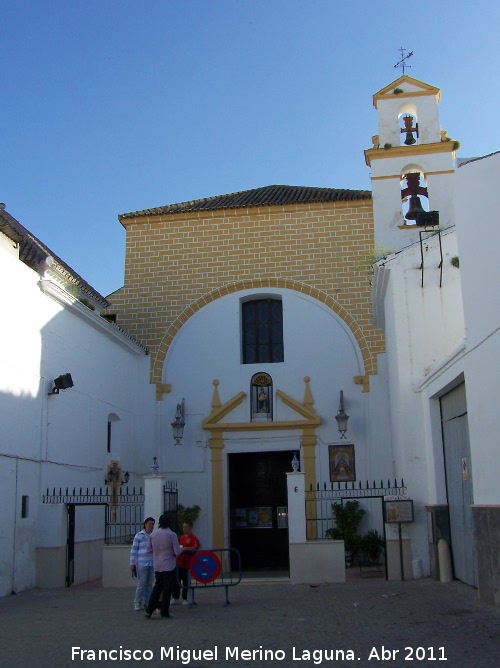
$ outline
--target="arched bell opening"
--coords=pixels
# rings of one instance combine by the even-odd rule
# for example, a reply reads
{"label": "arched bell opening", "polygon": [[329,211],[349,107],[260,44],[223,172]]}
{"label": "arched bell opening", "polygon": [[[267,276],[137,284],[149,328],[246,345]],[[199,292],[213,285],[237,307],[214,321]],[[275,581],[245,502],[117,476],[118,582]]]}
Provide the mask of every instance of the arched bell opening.
{"label": "arched bell opening", "polygon": [[411,103],[404,103],[400,108],[398,112],[398,119],[400,130],[400,144],[404,146],[412,146],[419,143],[419,139],[418,120],[415,105]]}
{"label": "arched bell opening", "polygon": [[408,171],[402,175],[402,188],[401,192],[403,216],[405,220],[405,224],[412,225],[418,224],[419,215],[429,211],[428,194],[427,188],[424,184],[426,179],[420,171]]}
{"label": "arched bell opening", "polygon": [[418,124],[415,117],[408,114],[401,117],[403,122],[403,126],[404,127],[400,128],[401,142],[404,145],[411,146],[417,144],[419,135],[418,132]]}

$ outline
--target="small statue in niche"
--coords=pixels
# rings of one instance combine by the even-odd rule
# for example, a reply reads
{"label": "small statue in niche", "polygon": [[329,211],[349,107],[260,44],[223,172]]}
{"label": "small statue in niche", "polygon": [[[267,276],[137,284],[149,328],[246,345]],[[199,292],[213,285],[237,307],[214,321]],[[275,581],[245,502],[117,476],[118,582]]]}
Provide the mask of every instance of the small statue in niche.
{"label": "small statue in niche", "polygon": [[257,412],[262,413],[268,413],[268,400],[267,393],[265,388],[261,387],[258,393],[257,402]]}

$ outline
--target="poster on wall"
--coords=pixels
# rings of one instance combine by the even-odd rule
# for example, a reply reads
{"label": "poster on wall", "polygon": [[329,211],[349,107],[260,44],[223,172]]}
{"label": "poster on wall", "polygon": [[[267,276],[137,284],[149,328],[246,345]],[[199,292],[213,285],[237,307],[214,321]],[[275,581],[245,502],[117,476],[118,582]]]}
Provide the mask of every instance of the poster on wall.
{"label": "poster on wall", "polygon": [[235,526],[238,528],[272,528],[273,526],[272,507],[265,507],[235,508]]}
{"label": "poster on wall", "polygon": [[329,445],[329,460],[330,482],[351,482],[356,480],[354,444],[339,445]]}

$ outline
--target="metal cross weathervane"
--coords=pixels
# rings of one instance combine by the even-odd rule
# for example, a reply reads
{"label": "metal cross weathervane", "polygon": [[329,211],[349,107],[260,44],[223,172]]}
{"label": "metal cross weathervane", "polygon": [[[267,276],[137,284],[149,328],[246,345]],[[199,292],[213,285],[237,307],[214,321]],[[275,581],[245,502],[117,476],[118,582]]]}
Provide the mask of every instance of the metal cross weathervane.
{"label": "metal cross weathervane", "polygon": [[401,67],[403,75],[404,75],[405,71],[405,67],[407,68],[411,68],[411,66],[407,64],[407,60],[413,55],[413,51],[409,52],[405,57],[404,53],[406,50],[401,47],[399,50],[401,54],[401,57],[399,61],[393,66],[396,68]]}

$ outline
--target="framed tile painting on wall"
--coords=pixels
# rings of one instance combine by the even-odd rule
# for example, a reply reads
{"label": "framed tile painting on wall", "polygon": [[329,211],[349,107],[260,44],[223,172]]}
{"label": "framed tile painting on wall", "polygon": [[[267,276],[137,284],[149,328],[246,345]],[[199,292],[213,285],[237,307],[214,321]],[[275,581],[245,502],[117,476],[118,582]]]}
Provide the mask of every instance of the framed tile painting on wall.
{"label": "framed tile painting on wall", "polygon": [[356,481],[354,444],[347,444],[343,445],[329,445],[329,460],[330,482],[351,482]]}

